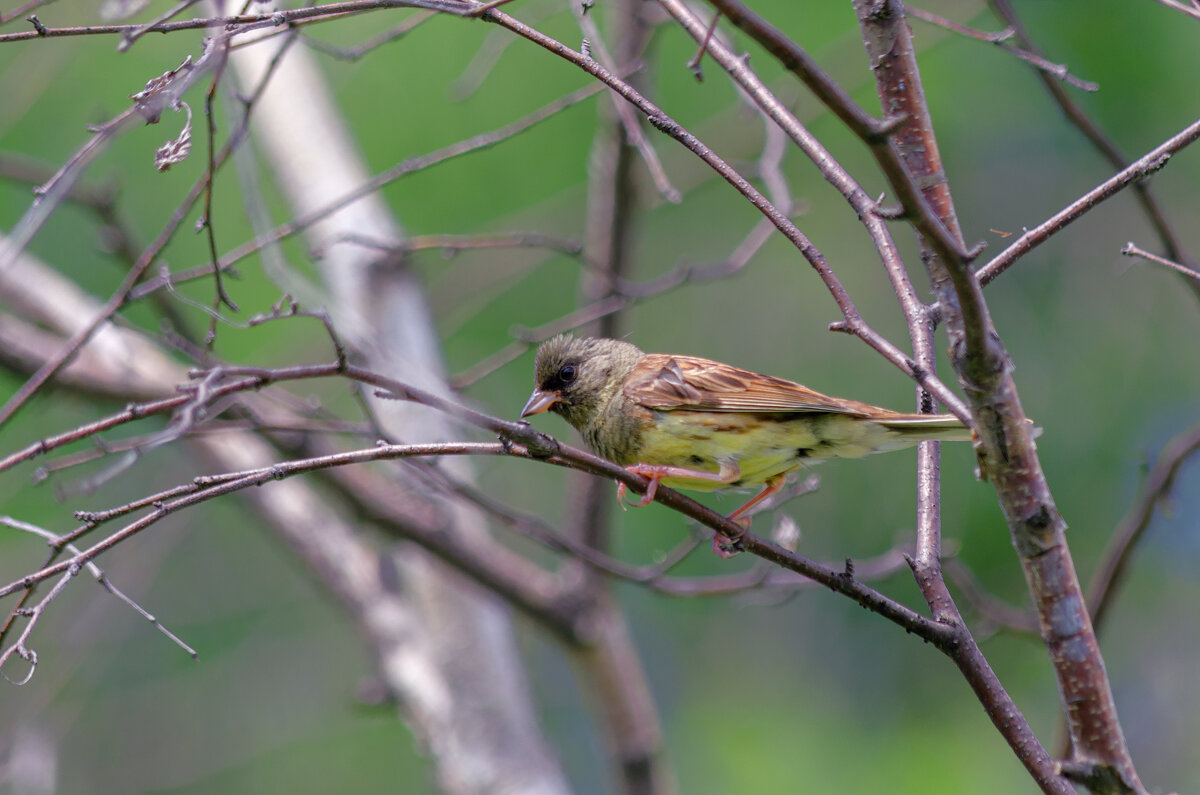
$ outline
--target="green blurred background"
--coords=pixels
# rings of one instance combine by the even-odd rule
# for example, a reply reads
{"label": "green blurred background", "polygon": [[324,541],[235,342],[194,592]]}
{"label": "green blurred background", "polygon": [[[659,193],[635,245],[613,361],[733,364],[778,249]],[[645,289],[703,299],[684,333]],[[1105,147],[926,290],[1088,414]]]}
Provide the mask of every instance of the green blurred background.
{"label": "green blurred background", "polygon": [[[0,685],[0,757],[49,737],[60,754],[59,792],[425,792],[433,787],[425,761],[392,708],[362,705],[355,692],[371,665],[347,619],[236,499],[174,517],[101,561],[112,578],[201,653],[196,664],[93,585],[80,581],[61,596],[33,639],[43,662],[27,687]],[[1036,791],[951,664],[936,651],[845,599],[814,588],[776,605],[745,597],[681,601],[619,585],[665,723],[668,751],[684,793],[872,792],[1005,793]],[[1122,193],[1034,252],[986,290],[996,324],[1013,358],[1026,412],[1044,429],[1038,448],[1085,582],[1163,443],[1200,417],[1200,304],[1173,273],[1119,256],[1125,241],[1160,250],[1134,200]],[[989,243],[983,259],[1107,176],[1111,169],[1062,118],[1026,65],[996,48],[913,21],[928,96],[966,237]],[[1193,608],[1200,596],[1200,466],[1188,465],[1138,551],[1102,642],[1127,737],[1144,782],[1157,791],[1200,791],[1200,639]],[[775,238],[733,279],[684,287],[632,307],[622,320],[631,340],[646,349],[704,355],[797,380],[825,392],[902,409],[913,404],[912,383],[857,341],[825,330],[837,308],[795,249]],[[578,70],[523,42],[510,43],[470,97],[455,92],[477,49],[506,37],[484,23],[441,17],[356,62],[322,61],[372,170],[500,126],[586,83]],[[1018,2],[1037,42],[1101,91],[1072,93],[1131,157],[1143,154],[1200,115],[1200,21],[1145,2]],[[584,230],[586,168],[598,101],[593,99],[508,142],[392,184],[383,192],[409,234],[534,230],[574,238]],[[121,56],[110,36],[0,44],[0,148],[57,166],[86,140],[85,127],[125,109],[128,95],[199,48],[199,32],[146,37]],[[568,257],[524,250],[416,256],[438,319],[449,371],[459,373],[505,345],[514,326],[537,327],[578,306],[579,265]],[[785,507],[802,529],[801,551],[817,559],[870,558],[912,533],[914,498],[912,451],[822,467],[820,490]],[[685,201],[668,205],[655,198],[640,164],[633,279],[727,257],[759,218],[746,203],[673,142],[651,135]],[[652,99],[737,166],[758,157],[763,128],[709,61],[701,84],[683,67],[696,45],[669,25],[655,35],[646,79]],[[806,232],[834,266],[869,323],[903,346],[903,322],[877,259],[852,212],[803,157],[789,151],[785,166]],[[991,489],[975,480],[969,445],[945,449],[945,538],[994,595],[1022,605],[1026,589]],[[603,747],[561,648],[522,622],[522,637],[544,723],[578,793],[613,791]],[[61,532],[71,527],[70,510],[103,508],[190,479],[197,467],[177,448],[162,448],[93,498],[61,497],[74,471],[30,487],[33,464],[0,477],[1,511]],[[204,166],[200,156],[158,175],[151,154],[182,122],[169,116],[123,137],[87,174],[120,185],[121,213],[146,241],[157,231]],[[796,38],[869,108],[878,108],[850,3],[769,2],[753,5]],[[1040,640],[1001,632],[982,636],[983,650],[1044,743],[1057,743],[1057,692]],[[97,252],[95,219],[76,207],[53,217],[31,250],[104,299],[123,275],[118,262]],[[743,37],[755,67],[873,195],[886,187],[860,145]],[[217,351],[230,361],[277,364],[329,358],[320,328],[279,324],[248,330],[222,329]],[[544,497],[565,492],[565,473],[512,460],[478,460],[483,489],[555,522],[571,507]],[[1152,184],[1191,251],[1200,250],[1200,150],[1176,156]],[[60,395],[39,398],[0,434],[0,453],[113,410]],[[672,547],[687,529],[681,517],[656,506],[617,514],[617,554],[640,563]],[[467,388],[465,397],[487,411],[514,418],[530,388],[530,353]],[[218,238],[224,251],[250,238],[233,171],[217,179]],[[413,12],[382,11],[309,29],[315,38],[356,44]],[[507,8],[572,46],[580,37],[569,11],[530,0]],[[30,537],[1,531],[0,568],[6,580],[36,568],[44,552]],[[279,296],[250,259],[231,289],[247,315],[268,309]],[[37,11],[48,26],[96,22],[95,5],[66,0]],[[29,205],[29,186],[0,181],[0,226],[8,230]],[[929,3],[927,8],[991,31],[1001,27],[978,3]],[[166,254],[175,269],[205,261],[204,237],[182,231]],[[914,607],[922,602],[903,572],[877,586]],[[743,568],[700,554],[682,572],[713,573]],[[895,227],[919,285],[924,283],[907,230]],[[552,416],[534,425],[569,440],[568,427]],[[153,330],[158,322],[147,306],[124,315]],[[12,394],[22,379],[1,373],[0,395]],[[305,269],[303,247],[290,244],[293,265]],[[311,387],[337,405],[342,389]],[[195,330],[207,319],[182,306]],[[713,498],[726,511],[739,498]]]}

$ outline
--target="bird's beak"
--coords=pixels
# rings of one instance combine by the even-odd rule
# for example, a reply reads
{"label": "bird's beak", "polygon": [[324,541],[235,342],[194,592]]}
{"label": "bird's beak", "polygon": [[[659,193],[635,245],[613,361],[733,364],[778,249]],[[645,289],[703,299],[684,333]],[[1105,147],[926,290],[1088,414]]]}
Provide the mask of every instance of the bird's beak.
{"label": "bird's beak", "polygon": [[558,391],[553,391],[536,388],[533,392],[522,410],[521,414],[521,418],[545,412],[561,399],[561,393]]}

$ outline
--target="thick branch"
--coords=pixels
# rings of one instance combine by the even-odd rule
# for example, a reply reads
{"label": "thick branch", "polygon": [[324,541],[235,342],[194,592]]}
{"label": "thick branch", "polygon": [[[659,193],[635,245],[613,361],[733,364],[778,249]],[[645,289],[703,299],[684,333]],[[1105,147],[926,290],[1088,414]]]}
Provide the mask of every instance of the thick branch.
{"label": "thick branch", "polygon": [[[1066,525],[1057,510],[1041,467],[1011,374],[1008,356],[993,327],[979,284],[966,261],[918,226],[928,250],[925,258],[947,322],[953,362],[976,419],[981,473],[993,484],[1006,517],[1041,623],[1041,631],[1055,668],[1073,743],[1073,762],[1089,770],[1088,783],[1114,781],[1131,790],[1141,789],[1116,713],[1111,689],[1064,535]],[[930,205],[938,209],[947,228],[956,228],[948,186],[944,179],[903,6],[896,0],[855,0],[868,50],[875,71],[879,93],[890,113],[903,113],[901,152],[914,177],[924,186]],[[1049,779],[1040,764],[1035,773],[1044,789],[1058,789],[1058,778]]]}

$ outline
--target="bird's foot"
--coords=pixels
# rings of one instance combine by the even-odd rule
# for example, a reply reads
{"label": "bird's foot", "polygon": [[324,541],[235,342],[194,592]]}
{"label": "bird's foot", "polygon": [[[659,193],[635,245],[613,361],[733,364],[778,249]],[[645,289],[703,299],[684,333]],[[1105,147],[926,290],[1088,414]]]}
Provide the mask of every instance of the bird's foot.
{"label": "bird's foot", "polygon": [[[645,464],[635,464],[625,468],[629,473],[640,475],[650,480],[642,497],[638,502],[630,503],[633,507],[644,507],[652,502],[656,494],[658,485],[662,477],[668,474],[667,467],[661,467]],[[625,501],[625,496],[628,488],[624,482],[618,482],[617,493],[617,499],[623,510],[627,507]]]}
{"label": "bird's foot", "polygon": [[740,539],[733,539],[719,532],[714,535],[712,542],[712,552],[722,559],[729,559],[734,557],[744,550]]}
{"label": "bird's foot", "polygon": [[[726,517],[741,526],[744,530],[748,531],[754,511],[752,510],[762,502],[782,489],[786,481],[786,473],[782,473],[769,479],[761,492],[745,504]],[[714,553],[725,559],[731,558],[744,549],[741,539],[733,539],[717,531],[712,544]]]}
{"label": "bird's foot", "polygon": [[[745,550],[741,537],[732,538],[716,530],[712,542],[712,552],[722,559],[730,559]],[[752,519],[747,516],[738,516],[736,511],[727,518],[729,518],[742,527],[744,531],[748,531]]]}

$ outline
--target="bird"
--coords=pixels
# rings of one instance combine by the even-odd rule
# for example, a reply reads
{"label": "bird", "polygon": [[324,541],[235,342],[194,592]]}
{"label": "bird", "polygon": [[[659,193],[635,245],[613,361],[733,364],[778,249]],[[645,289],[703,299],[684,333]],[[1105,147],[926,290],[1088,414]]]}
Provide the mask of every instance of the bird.
{"label": "bird", "polygon": [[[853,458],[910,447],[923,440],[971,441],[973,432],[954,415],[903,413],[852,400],[827,396],[795,382],[758,373],[721,362],[689,355],[649,353],[624,340],[561,335],[542,342],[535,355],[535,388],[521,411],[522,419],[551,410],[580,431],[587,446],[597,454],[650,480],[639,507],[652,502],[660,482],[672,488],[706,491],[762,489],[727,518],[748,528],[752,508],[782,489],[790,472],[833,458]],[[738,546],[719,533],[712,544],[716,554],[726,558],[738,552]],[[624,505],[625,483],[618,483],[618,500]]]}

